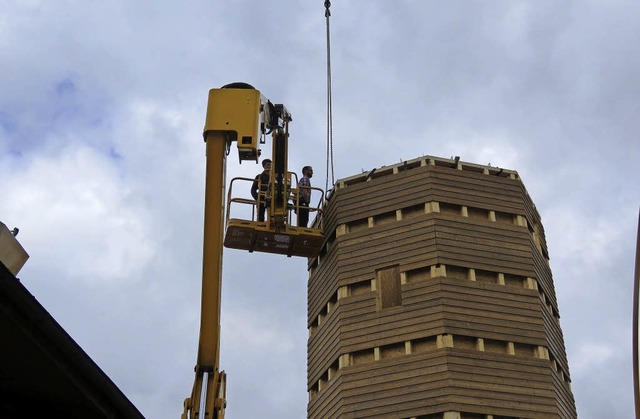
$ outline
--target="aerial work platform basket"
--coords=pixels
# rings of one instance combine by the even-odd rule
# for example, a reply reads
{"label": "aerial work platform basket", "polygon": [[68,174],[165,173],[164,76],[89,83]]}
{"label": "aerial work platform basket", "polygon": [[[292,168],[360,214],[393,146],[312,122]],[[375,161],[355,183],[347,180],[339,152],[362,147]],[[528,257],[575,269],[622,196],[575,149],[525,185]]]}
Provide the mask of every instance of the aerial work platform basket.
{"label": "aerial work platform basket", "polygon": [[[279,254],[290,256],[311,257],[317,256],[323,244],[322,213],[320,205],[316,206],[302,207],[298,204],[298,196],[301,188],[307,188],[321,193],[320,203],[324,200],[324,192],[318,188],[300,186],[296,188],[290,188],[291,194],[283,203],[283,211],[274,211],[276,204],[269,195],[269,190],[265,192],[260,192],[257,200],[236,197],[232,197],[233,191],[233,186],[236,181],[254,182],[256,179],[244,178],[235,178],[231,180],[228,195],[226,217],[226,229],[224,241],[225,247],[243,250]],[[301,210],[307,210],[316,214],[316,220],[312,223],[312,227],[306,227],[291,225],[292,213],[299,214]],[[251,215],[248,219],[231,217],[232,204],[240,204],[251,208]],[[266,208],[266,214],[265,221],[257,221],[257,215],[261,204]],[[281,215],[275,217],[273,213]]]}

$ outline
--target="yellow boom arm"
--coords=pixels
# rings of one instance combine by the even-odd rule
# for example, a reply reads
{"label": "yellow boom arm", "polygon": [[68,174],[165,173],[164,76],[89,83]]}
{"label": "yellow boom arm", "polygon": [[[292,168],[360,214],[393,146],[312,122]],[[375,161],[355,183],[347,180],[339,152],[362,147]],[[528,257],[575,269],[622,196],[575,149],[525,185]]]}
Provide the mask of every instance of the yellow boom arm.
{"label": "yellow boom arm", "polygon": [[233,140],[237,143],[240,160],[258,160],[259,154],[258,144],[260,131],[261,96],[259,91],[247,85],[241,86],[234,84],[221,89],[210,89],[204,136],[206,147],[206,173],[202,284],[200,333],[194,384],[191,396],[184,401],[183,419],[220,419],[224,418],[225,400],[226,374],[219,369],[222,266],[225,203],[226,157],[227,148]]}

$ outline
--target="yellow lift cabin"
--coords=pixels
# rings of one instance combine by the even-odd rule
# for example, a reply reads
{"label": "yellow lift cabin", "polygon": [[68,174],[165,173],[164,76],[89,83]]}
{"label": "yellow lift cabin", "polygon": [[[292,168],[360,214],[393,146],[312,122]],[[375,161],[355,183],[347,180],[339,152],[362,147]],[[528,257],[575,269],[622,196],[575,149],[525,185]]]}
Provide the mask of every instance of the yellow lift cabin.
{"label": "yellow lift cabin", "polygon": [[[249,190],[255,179],[245,178],[235,178],[231,180],[227,199],[225,247],[253,251],[281,254],[289,256],[315,257],[322,246],[323,236],[321,226],[321,204],[324,198],[324,191],[318,188],[299,186],[297,174],[288,171],[288,124],[292,120],[291,115],[282,104],[273,104],[262,97],[259,91],[244,83],[234,83],[218,90],[213,88],[210,92],[204,136],[222,135],[228,147],[231,141],[236,141],[240,160],[253,160],[257,162],[260,155],[258,138],[272,134],[272,165],[269,185],[258,185],[258,200],[235,197],[233,193],[239,189],[243,191]],[[300,208],[298,198],[302,189],[312,189],[318,192],[312,195],[319,197],[318,204],[307,209],[317,214],[314,228],[296,227],[293,222],[293,213],[299,213]],[[252,208],[251,219],[233,218],[232,207],[247,205]],[[264,221],[257,221],[258,208],[264,205],[267,215]]]}
{"label": "yellow lift cabin", "polygon": [[[314,257],[319,253],[323,240],[321,205],[325,197],[321,189],[298,185],[297,175],[287,170],[288,125],[293,118],[283,105],[271,103],[248,83],[233,83],[210,91],[204,133],[206,145],[206,170],[202,289],[200,334],[194,384],[190,397],[185,399],[182,418],[198,418],[223,419],[226,402],[226,374],[219,370],[220,314],[222,267],[222,245],[232,248],[291,256]],[[237,145],[239,161],[250,160],[258,162],[261,152],[259,146],[268,134],[272,135],[272,164],[268,185],[259,185],[258,199],[234,197],[234,187],[239,183],[247,192],[256,179],[236,178],[231,179],[227,203],[225,207],[226,158],[234,141]],[[292,224],[292,212],[300,212],[298,198],[304,188],[314,189],[319,200],[318,206],[309,206],[308,211],[317,213],[312,228],[297,227]],[[232,205],[252,208],[250,219],[232,218]],[[264,221],[257,220],[259,206],[267,208]]]}

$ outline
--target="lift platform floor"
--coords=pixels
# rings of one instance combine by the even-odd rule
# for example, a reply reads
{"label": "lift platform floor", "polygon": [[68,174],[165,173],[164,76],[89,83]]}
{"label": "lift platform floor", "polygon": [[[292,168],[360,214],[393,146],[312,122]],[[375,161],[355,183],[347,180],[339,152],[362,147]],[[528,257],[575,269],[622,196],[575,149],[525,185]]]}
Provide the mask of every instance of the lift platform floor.
{"label": "lift platform floor", "polygon": [[225,247],[237,249],[286,255],[313,258],[319,253],[323,242],[322,230],[318,229],[290,226],[286,226],[284,231],[272,231],[265,222],[261,222],[233,219],[228,219],[224,243]]}

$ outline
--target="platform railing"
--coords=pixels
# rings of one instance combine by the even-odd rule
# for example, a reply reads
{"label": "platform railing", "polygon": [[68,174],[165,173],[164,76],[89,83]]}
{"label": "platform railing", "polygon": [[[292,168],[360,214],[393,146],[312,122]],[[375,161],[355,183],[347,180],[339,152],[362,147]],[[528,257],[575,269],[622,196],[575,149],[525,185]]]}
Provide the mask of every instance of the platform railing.
{"label": "platform railing", "polygon": [[[324,201],[324,191],[318,187],[299,186],[297,176],[294,172],[289,172],[288,181],[290,185],[293,178],[297,187],[289,189],[289,193],[287,197],[287,224],[292,225],[292,213],[296,213],[299,216],[300,209],[307,209],[310,213],[316,213],[316,218],[310,224],[317,228],[322,229],[322,204]],[[234,188],[240,183],[248,185],[246,190],[250,190],[256,178],[236,177],[231,179],[227,196],[226,221],[230,220],[232,215],[236,215],[236,211],[231,209],[237,204],[251,207],[251,214],[248,220],[253,222],[257,222],[257,214],[259,206],[262,204],[266,207],[270,205],[271,193],[270,187],[265,191],[261,190],[263,186],[261,182],[258,183],[258,199],[238,197],[234,197]],[[303,206],[299,204],[299,198],[301,190],[309,190],[313,197],[319,197],[316,205]],[[248,219],[243,215],[232,217],[238,219]]]}

